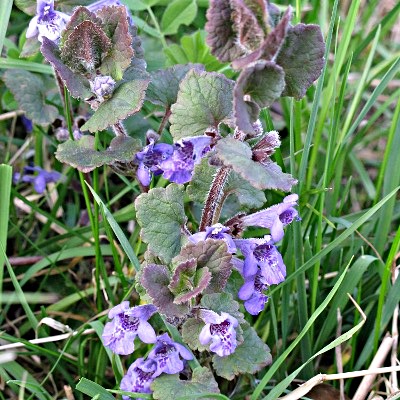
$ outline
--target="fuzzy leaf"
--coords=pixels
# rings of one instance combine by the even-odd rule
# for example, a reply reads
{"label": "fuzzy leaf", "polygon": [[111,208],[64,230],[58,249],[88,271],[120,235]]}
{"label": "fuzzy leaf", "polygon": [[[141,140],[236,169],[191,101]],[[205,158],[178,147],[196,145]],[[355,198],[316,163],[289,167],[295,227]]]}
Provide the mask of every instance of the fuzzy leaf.
{"label": "fuzzy leaf", "polygon": [[158,307],[159,312],[167,316],[174,317],[181,317],[188,313],[189,309],[186,305],[182,305],[174,304],[174,296],[171,292],[168,287],[171,278],[168,270],[166,266],[153,264],[150,264],[144,267],[141,278],[141,283],[153,301],[153,304]]}
{"label": "fuzzy leaf", "polygon": [[33,56],[37,54],[40,50],[41,43],[38,41],[37,37],[33,37],[29,38],[26,38],[25,42],[22,48],[21,52],[19,56],[21,58],[25,58]]}
{"label": "fuzzy leaf", "polygon": [[181,82],[176,103],[171,108],[172,113],[170,119],[171,125],[170,130],[175,140],[187,137],[203,135],[206,129],[210,127],[217,128],[221,122],[228,123],[231,118],[233,97],[232,92],[234,83],[223,75],[218,73],[200,72],[192,69]]}
{"label": "fuzzy leaf", "polygon": [[79,140],[69,140],[58,145],[57,151],[55,154],[57,159],[62,162],[70,165],[85,173],[89,172],[103,165],[112,165],[115,161],[123,162],[127,162],[131,161],[137,152],[142,148],[140,140],[130,137],[119,136],[114,138],[111,142],[109,147],[104,151],[96,151],[94,148],[94,144],[95,140],[93,136],[84,136]]}
{"label": "fuzzy leaf", "polygon": [[232,61],[240,57],[244,54],[244,50],[237,44],[237,36],[233,26],[231,0],[211,0],[210,5],[207,11],[207,21],[205,28],[208,34],[206,40],[211,49],[211,53],[215,56],[222,62],[227,62]]}
{"label": "fuzzy leaf", "polygon": [[41,52],[46,59],[53,67],[56,70],[64,84],[72,96],[79,99],[79,98],[83,99],[87,98],[92,95],[92,94],[89,88],[89,83],[87,79],[80,75],[76,74],[68,67],[63,63],[61,59],[59,50],[56,44],[45,37],[43,37],[43,42],[41,48]]}
{"label": "fuzzy leaf", "polygon": [[151,389],[153,390],[153,398],[159,400],[185,398],[196,398],[200,397],[205,400],[210,398],[200,396],[209,393],[219,393],[219,389],[213,375],[209,369],[205,367],[198,367],[193,370],[192,379],[190,380],[179,380],[179,374],[167,375],[169,374],[164,374],[156,378],[151,385]]}
{"label": "fuzzy leaf", "polygon": [[[137,79],[124,81],[125,79],[117,86],[110,99],[103,102],[88,121],[81,127],[81,130],[88,130],[91,132],[101,131],[123,119],[124,119],[140,110],[145,96],[145,92],[149,82],[149,79],[144,75],[142,76],[138,75]],[[125,72],[124,77],[131,73],[129,69]]]}
{"label": "fuzzy leaf", "polygon": [[176,102],[180,83],[189,71],[194,68],[198,71],[203,71],[204,67],[199,64],[188,64],[184,65],[178,65],[165,69],[155,71],[151,73],[151,80],[146,93],[146,100],[148,100],[154,104],[163,106],[168,109]]}
{"label": "fuzzy leaf", "polygon": [[246,323],[243,327],[243,342],[236,348],[235,352],[225,357],[219,357],[218,355],[214,355],[213,360],[213,365],[217,374],[225,379],[232,380],[237,375],[246,373],[253,374],[260,370],[267,365],[271,364],[272,360],[269,347],[258,337],[256,331]]}
{"label": "fuzzy leaf", "polygon": [[236,301],[234,301],[232,295],[228,293],[213,293],[204,295],[201,300],[201,304],[204,308],[209,309],[219,314],[222,312],[226,312],[236,318],[240,324],[245,322],[243,314],[239,310],[239,303]]}
{"label": "fuzzy leaf", "polygon": [[194,173],[189,185],[187,186],[186,191],[191,201],[198,202],[196,203],[204,204],[208,195],[213,178],[218,169],[215,167],[210,165],[208,157],[204,157],[199,164],[196,165],[194,169]]}
{"label": "fuzzy leaf", "polygon": [[142,228],[141,233],[143,241],[147,243],[151,252],[152,252],[168,263],[179,253],[181,246],[181,227],[186,222],[186,218],[183,201],[183,188],[175,184],[171,184],[164,188],[156,188],[142,194],[136,199],[135,204],[137,219]]}
{"label": "fuzzy leaf", "polygon": [[269,107],[281,94],[285,86],[285,75],[281,67],[270,61],[259,61],[243,70],[238,79],[235,87],[234,98],[234,108],[236,124],[240,130],[252,136],[256,134],[252,124],[258,116],[252,116],[248,111],[247,104],[255,103],[260,108]]}
{"label": "fuzzy leaf", "polygon": [[195,0],[174,0],[169,3],[163,14],[161,22],[161,29],[164,35],[169,35],[176,34],[180,25],[190,25],[196,17],[197,11],[197,5]]}
{"label": "fuzzy leaf", "polygon": [[285,41],[278,55],[276,61],[283,69],[285,73],[285,78],[286,86],[282,96],[292,96],[299,100],[305,95],[306,91],[316,79],[320,76],[324,63],[324,58],[325,46],[320,27],[316,25],[311,25],[299,24],[290,28]]}
{"label": "fuzzy leaf", "polygon": [[112,44],[111,49],[102,62],[100,70],[103,75],[111,75],[116,80],[120,80],[124,71],[128,68],[131,62],[134,52],[131,46],[132,44],[132,37],[129,31],[128,15],[125,6],[107,6],[109,7],[103,7],[96,15],[103,21],[102,27],[108,38],[110,38]]}
{"label": "fuzzy leaf", "polygon": [[240,142],[232,138],[228,137],[219,141],[215,148],[217,156],[225,165],[230,167],[253,186],[259,189],[277,189],[285,191],[290,191],[293,185],[297,184],[297,180],[293,178],[290,174],[284,173],[278,165],[270,160],[262,164],[252,160],[252,152],[250,147],[246,143]]}
{"label": "fuzzy leaf", "polygon": [[2,78],[8,88],[14,96],[19,106],[25,113],[27,117],[37,124],[44,126],[46,126],[53,122],[59,115],[57,108],[52,105],[46,104],[46,89],[43,81],[39,75],[23,70],[13,69],[5,72]]}
{"label": "fuzzy leaf", "polygon": [[132,47],[134,54],[133,58],[131,59],[131,63],[130,68],[142,71],[142,72],[146,72],[146,68],[147,66],[146,62],[144,58],[144,51],[141,45],[141,40],[137,33],[138,29],[136,25],[129,27],[130,34],[132,38]]}
{"label": "fuzzy leaf", "polygon": [[190,318],[186,320],[182,327],[182,339],[192,350],[205,351],[208,347],[202,345],[199,340],[199,336],[201,331],[204,326],[204,322],[202,320],[194,318]]}
{"label": "fuzzy leaf", "polygon": [[211,281],[206,290],[207,293],[219,292],[223,291],[232,269],[231,264],[232,255],[227,250],[226,242],[220,240],[207,239],[209,240],[199,242],[195,244],[190,242],[183,247],[179,255],[173,259],[173,265],[179,264],[191,259],[195,259],[197,262],[197,270],[204,268],[211,272]]}
{"label": "fuzzy leaf", "polygon": [[84,21],[80,23],[68,37],[63,46],[61,52],[61,58],[63,61],[72,71],[83,74],[94,74],[95,72],[100,66],[103,60],[111,49],[111,41],[100,27],[91,21]]}

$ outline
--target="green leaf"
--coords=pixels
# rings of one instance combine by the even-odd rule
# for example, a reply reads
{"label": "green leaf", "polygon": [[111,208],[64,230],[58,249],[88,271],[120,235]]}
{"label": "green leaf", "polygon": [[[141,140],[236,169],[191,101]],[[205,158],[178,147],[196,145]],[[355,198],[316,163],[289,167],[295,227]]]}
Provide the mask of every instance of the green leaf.
{"label": "green leaf", "polygon": [[104,400],[114,400],[114,396],[111,394],[104,388],[98,384],[92,381],[85,378],[81,378],[76,386],[76,389],[81,392],[89,396],[94,396],[99,395],[99,399]]}
{"label": "green leaf", "polygon": [[57,108],[52,105],[46,104],[46,88],[43,80],[40,76],[25,70],[7,70],[3,76],[3,80],[8,88],[14,96],[20,107],[26,114],[27,118],[31,119],[33,122],[39,125],[46,126],[54,121],[59,115]]}
{"label": "green leaf", "polygon": [[206,294],[202,297],[201,301],[201,305],[205,308],[213,311],[219,314],[222,312],[226,312],[236,318],[240,324],[245,322],[243,314],[239,310],[239,303],[236,301],[234,301],[232,295],[228,293],[214,293],[210,294]]}
{"label": "green leaf", "polygon": [[[213,375],[209,369],[205,367],[201,367],[194,369],[191,380],[179,380],[179,374],[170,375],[164,374],[161,376],[156,378],[151,385],[154,399],[162,400],[167,399],[192,398],[195,396],[199,396],[209,393],[219,393],[219,389]],[[205,395],[203,399],[207,399]]]}
{"label": "green leaf", "polygon": [[131,137],[121,136],[115,137],[111,142],[109,147],[103,151],[95,151],[95,140],[93,136],[84,136],[78,140],[69,140],[58,145],[57,151],[55,155],[58,160],[71,166],[83,172],[89,172],[103,165],[111,165],[115,162],[129,162],[133,159],[135,155],[142,147],[140,140]]}
{"label": "green leaf", "polygon": [[182,327],[182,338],[185,343],[193,350],[197,350],[201,352],[207,350],[207,346],[202,345],[199,340],[200,333],[204,326],[204,322],[202,320],[195,318],[190,318],[186,320]]}
{"label": "green leaf", "polygon": [[151,74],[151,80],[146,93],[146,100],[149,100],[151,103],[163,106],[168,109],[176,102],[180,83],[192,67],[199,71],[203,71],[203,66],[199,64],[187,64],[185,65],[176,65],[172,67],[152,72]]}
{"label": "green leaf", "polygon": [[211,292],[211,293],[223,291],[232,269],[231,263],[232,255],[228,252],[226,243],[222,240],[207,239],[206,241],[201,241],[195,244],[190,242],[183,247],[179,255],[173,259],[173,264],[175,265],[184,263],[192,259],[196,260],[197,270],[206,269],[211,273],[211,281],[206,290],[206,292]]}
{"label": "green leaf", "polygon": [[325,46],[320,27],[316,25],[312,25],[298,24],[288,30],[286,39],[276,59],[276,63],[282,67],[285,73],[285,78],[286,86],[282,96],[292,96],[297,99],[303,98],[309,86],[320,76],[324,63],[324,58]]}
{"label": "green leaf", "polygon": [[215,148],[216,154],[223,164],[230,167],[253,186],[258,189],[279,189],[285,191],[289,191],[297,182],[290,174],[284,173],[278,165],[270,160],[266,161],[262,164],[252,160],[252,153],[251,149],[247,143],[240,142],[232,138],[228,137],[219,141]]}
{"label": "green leaf", "polygon": [[176,103],[171,108],[172,113],[170,119],[171,125],[170,130],[175,140],[187,137],[203,135],[206,129],[211,127],[217,129],[221,122],[229,123],[232,117],[233,86],[234,82],[228,79],[222,74],[203,72],[199,72],[195,70],[191,70],[181,82]]}
{"label": "green leaf", "polygon": [[179,304],[174,304],[175,297],[168,287],[171,280],[171,276],[167,267],[163,265],[149,264],[144,267],[141,277],[140,282],[152,300],[154,305],[158,307],[158,311],[163,314],[170,317],[181,317],[185,315],[190,311],[187,305]]}
{"label": "green leaf", "polygon": [[100,70],[103,75],[110,75],[116,80],[120,80],[124,71],[128,68],[131,62],[134,52],[131,46],[132,44],[132,37],[129,31],[129,25],[127,12],[125,6],[110,6],[101,8],[97,14],[103,23],[102,27],[108,38],[110,38],[112,45],[110,51],[101,63]]}
{"label": "green leaf", "polygon": [[246,373],[253,374],[260,370],[267,365],[271,364],[272,360],[269,347],[258,337],[256,331],[246,323],[243,327],[243,342],[236,348],[235,352],[225,357],[213,356],[213,365],[217,374],[225,379],[232,380],[237,375]]}
{"label": "green leaf", "polygon": [[137,219],[141,227],[141,234],[143,241],[148,243],[149,250],[168,263],[179,253],[181,246],[181,228],[186,221],[183,200],[183,188],[175,184],[171,184],[166,188],[156,188],[142,194],[136,199],[135,204]]}
{"label": "green leaf", "polygon": [[[111,98],[103,102],[88,121],[81,127],[81,130],[87,130],[91,132],[101,131],[123,119],[140,111],[145,95],[146,89],[149,83],[149,79],[146,77],[138,75],[137,79],[125,81],[123,80],[119,86],[117,86]],[[129,67],[124,76],[130,73]]]}
{"label": "green leaf", "polygon": [[30,57],[38,53],[40,50],[41,43],[38,41],[36,37],[32,37],[34,38],[26,38],[25,42],[24,43],[20,54],[20,58],[25,58]]}
{"label": "green leaf", "polygon": [[174,0],[169,3],[166,9],[163,14],[161,22],[161,29],[164,35],[169,35],[177,33],[180,25],[190,25],[196,17],[197,11],[197,5],[195,0]]}

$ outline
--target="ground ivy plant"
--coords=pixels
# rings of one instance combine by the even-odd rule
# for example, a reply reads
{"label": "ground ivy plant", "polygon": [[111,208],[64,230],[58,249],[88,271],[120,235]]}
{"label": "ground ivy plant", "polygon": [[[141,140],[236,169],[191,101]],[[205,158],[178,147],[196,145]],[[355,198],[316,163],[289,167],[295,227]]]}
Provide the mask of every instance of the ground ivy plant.
{"label": "ground ivy plant", "polygon": [[[33,52],[37,42],[43,55],[53,68],[66,110],[71,110],[65,91],[92,110],[78,134],[58,145],[56,159],[86,173],[107,164],[115,171],[136,177],[143,192],[135,200],[136,216],[141,228],[141,238],[147,245],[140,271],[136,275],[135,289],[140,295],[142,305],[132,306],[128,299],[110,309],[102,337],[104,345],[117,355],[133,354],[141,342],[152,345],[147,357],[136,358],[118,385],[125,392],[152,393],[157,400],[220,393],[219,383],[246,374],[254,374],[271,363],[270,351],[247,320],[246,314],[259,315],[268,300],[267,289],[285,280],[286,268],[278,248],[287,225],[299,220],[296,194],[282,195],[282,201],[264,209],[266,190],[289,193],[297,181],[271,158],[281,143],[277,131],[265,132],[259,118],[260,112],[282,96],[291,96],[299,100],[320,74],[323,66],[324,42],[318,25],[292,24],[292,11],[289,6],[282,15],[276,6],[264,0],[211,0],[207,15],[207,41],[212,53],[222,62],[229,63],[237,73],[237,79],[232,80],[219,73],[205,71],[202,65],[176,65],[166,69],[148,73],[140,40],[126,7],[117,1],[103,0],[85,7],[79,5],[68,14],[56,11],[52,0],[38,0],[37,11],[28,28],[25,53]],[[162,109],[158,132],[148,131],[145,144],[124,126],[125,119],[141,110],[145,101]],[[107,148],[100,151],[92,134],[109,128],[116,134]],[[45,90],[41,82],[21,71],[22,76],[34,97]],[[55,112],[53,106],[47,105],[45,115],[39,112],[27,114],[46,122]],[[249,237],[248,227],[264,228],[264,237]],[[198,221],[186,205],[189,199],[202,212]],[[160,175],[170,182],[164,187],[149,188]],[[159,135],[164,132],[171,135],[173,143],[162,141]],[[23,108],[28,98],[15,96]],[[13,79],[5,75],[5,81],[11,88]]]}

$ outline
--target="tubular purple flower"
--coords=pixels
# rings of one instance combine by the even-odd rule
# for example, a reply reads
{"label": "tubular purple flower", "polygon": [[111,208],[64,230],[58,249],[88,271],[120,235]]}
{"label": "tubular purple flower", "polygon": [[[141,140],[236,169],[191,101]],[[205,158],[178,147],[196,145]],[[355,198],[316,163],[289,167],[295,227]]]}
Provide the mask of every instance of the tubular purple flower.
{"label": "tubular purple flower", "polygon": [[143,305],[130,308],[127,300],[109,310],[108,317],[113,321],[106,323],[102,336],[104,345],[110,348],[114,353],[124,355],[133,353],[134,349],[134,339],[138,336],[143,343],[155,343],[156,339],[155,331],[147,321],[158,309],[153,305]]}
{"label": "tubular purple flower", "polygon": [[210,351],[214,352],[221,357],[227,356],[233,353],[237,347],[236,334],[235,328],[238,326],[238,320],[226,312],[221,312],[221,316],[210,310],[200,310],[200,316],[206,324],[201,331],[199,336],[199,340],[202,345],[207,345],[211,340]]}
{"label": "tubular purple flower", "polygon": [[257,226],[270,229],[273,242],[278,242],[283,238],[284,232],[283,227],[291,223],[294,219],[298,219],[298,211],[293,207],[297,206],[298,198],[298,194],[292,194],[287,196],[283,200],[283,202],[272,206],[268,208],[241,218],[241,222],[242,226]]}
{"label": "tubular purple flower", "polygon": [[267,296],[263,294],[263,291],[267,289],[268,285],[263,282],[263,277],[259,271],[255,276],[247,277],[243,286],[239,289],[238,295],[239,299],[244,300],[244,306],[247,312],[253,315],[258,315],[264,308],[265,304],[268,300]]}
{"label": "tubular purple flower", "polygon": [[181,357],[186,360],[194,359],[191,353],[187,348],[180,344],[172,341],[167,333],[159,336],[155,345],[147,357],[153,360],[157,363],[157,369],[154,374],[154,378],[158,376],[162,373],[173,374],[181,372],[184,368],[184,362],[179,358]]}
{"label": "tubular purple flower", "polygon": [[93,93],[97,95],[98,99],[102,102],[112,94],[114,90],[115,85],[115,81],[112,77],[107,75],[103,76],[104,75],[100,75],[95,77],[93,81],[89,81],[91,90]]}
{"label": "tubular purple flower", "polygon": [[50,41],[58,42],[61,36],[61,32],[65,27],[70,18],[67,14],[54,10],[54,0],[37,0],[37,14],[30,22],[26,33],[26,37],[29,38],[37,36],[38,40],[42,43],[43,37],[47,37]]}
{"label": "tubular purple flower", "polygon": [[[157,368],[156,362],[151,359],[146,360],[145,362],[143,358],[138,358],[129,368],[126,374],[122,379],[120,385],[120,389],[123,391],[132,392],[147,393],[151,393],[150,385],[153,381],[155,377],[155,372]],[[121,397],[125,400],[130,400],[130,397],[124,395]]]}
{"label": "tubular purple flower", "polygon": [[[27,183],[32,183],[36,192],[40,194],[44,192],[48,183],[56,183],[62,178],[62,174],[56,171],[47,171],[37,166],[25,166],[22,173],[15,173],[13,177],[14,184],[21,181]],[[38,175],[33,175],[36,171]]]}
{"label": "tubular purple flower", "polygon": [[204,241],[209,238],[219,240],[223,240],[227,243],[228,250],[231,254],[236,252],[236,246],[233,239],[228,233],[230,229],[219,223],[218,222],[217,224],[213,225],[210,227],[206,227],[206,231],[196,233],[190,236],[188,240],[195,244],[200,241]]}

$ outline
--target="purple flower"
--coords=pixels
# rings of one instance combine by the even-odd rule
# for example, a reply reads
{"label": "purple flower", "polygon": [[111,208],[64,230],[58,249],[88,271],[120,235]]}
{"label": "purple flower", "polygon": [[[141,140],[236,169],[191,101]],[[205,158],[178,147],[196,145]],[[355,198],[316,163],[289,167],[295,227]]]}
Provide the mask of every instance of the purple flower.
{"label": "purple flower", "polygon": [[244,307],[250,314],[255,315],[259,314],[264,308],[266,301],[267,303],[268,297],[262,292],[268,288],[268,285],[265,283],[260,271],[256,275],[245,278],[245,282],[243,286],[239,289],[238,295],[239,299],[244,300]]}
{"label": "purple flower", "polygon": [[29,38],[37,36],[38,40],[42,43],[43,37],[47,37],[50,41],[58,42],[62,31],[70,18],[68,15],[54,10],[54,0],[37,0],[37,14],[30,22],[26,33],[26,37]]}
{"label": "purple flower", "polygon": [[263,283],[267,285],[278,284],[285,280],[286,274],[286,269],[281,255],[274,244],[269,235],[268,235],[261,239],[238,239],[234,241],[236,245],[241,251],[244,257],[243,274],[244,278],[253,277],[260,273]]}
{"label": "purple flower", "polygon": [[199,336],[199,340],[202,345],[207,345],[211,340],[210,350],[221,357],[227,356],[231,354],[235,351],[237,345],[235,328],[238,326],[238,320],[226,312],[221,312],[221,316],[210,310],[201,310],[200,316],[206,324],[201,331]]}
{"label": "purple flower", "polygon": [[195,165],[200,163],[201,159],[210,149],[210,145],[212,141],[212,138],[208,136],[199,136],[197,137],[182,139],[174,145],[173,155],[161,163],[161,168],[163,171],[163,177],[173,182],[180,184],[186,183],[190,181],[192,177],[194,168]]}
{"label": "purple flower", "polygon": [[157,310],[155,306],[150,304],[129,308],[129,301],[124,301],[109,311],[108,316],[113,321],[106,323],[102,336],[104,345],[110,348],[114,353],[124,355],[133,353],[134,349],[134,339],[138,336],[145,343],[155,343],[156,339],[155,331],[147,321]]}
{"label": "purple flower", "polygon": [[227,233],[230,229],[219,223],[217,224],[213,225],[210,227],[206,227],[206,231],[196,233],[192,235],[188,238],[191,242],[196,244],[200,241],[204,241],[209,238],[219,240],[223,240],[227,243],[228,250],[231,254],[236,252],[236,246],[231,236]]}
{"label": "purple flower", "polygon": [[114,90],[115,84],[116,83],[114,79],[110,76],[106,75],[104,76],[100,75],[95,77],[93,81],[89,80],[91,90],[93,93],[97,95],[98,99],[102,102],[112,94]]}
{"label": "purple flower", "polygon": [[297,218],[298,220],[298,211],[293,207],[297,206],[298,196],[297,194],[287,195],[283,200],[283,202],[272,206],[268,208],[241,218],[241,222],[243,226],[257,226],[270,229],[273,242],[278,242],[283,238],[284,232],[283,228]]}
{"label": "purple flower", "polygon": [[31,120],[24,115],[21,116],[21,121],[25,128],[27,133],[31,133],[33,129],[33,124],[32,120]]}
{"label": "purple flower", "polygon": [[190,351],[185,347],[179,343],[173,342],[167,333],[157,337],[157,341],[154,347],[149,354],[147,358],[154,360],[157,364],[157,369],[154,375],[155,378],[164,372],[168,374],[173,374],[181,372],[184,368],[184,364],[180,357],[186,360],[191,360],[193,357]]}
{"label": "purple flower", "polygon": [[169,144],[163,143],[154,144],[154,140],[150,139],[150,144],[144,147],[142,151],[138,152],[136,155],[136,160],[140,163],[137,172],[137,177],[140,182],[145,186],[149,186],[151,179],[151,174],[159,175],[163,173],[163,171],[160,166],[163,161],[171,157],[174,150],[173,146]]}
{"label": "purple flower", "polygon": [[[153,381],[155,377],[155,372],[157,368],[156,362],[151,359],[146,360],[145,362],[143,358],[138,358],[129,368],[126,374],[122,379],[120,385],[121,390],[129,392],[150,393],[152,392],[150,386]],[[130,400],[130,396],[126,396],[122,395],[124,400]]]}
{"label": "purple flower", "polygon": [[[25,166],[22,173],[15,173],[13,177],[14,183],[17,183],[21,181],[27,183],[33,183],[34,188],[36,192],[40,194],[44,192],[46,188],[46,184],[54,182],[55,183],[60,180],[63,175],[56,171],[51,171],[49,172],[37,166]],[[33,174],[37,171],[37,175]]]}

